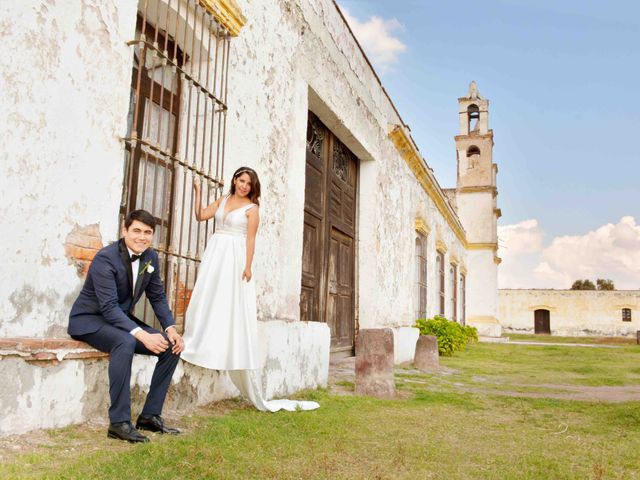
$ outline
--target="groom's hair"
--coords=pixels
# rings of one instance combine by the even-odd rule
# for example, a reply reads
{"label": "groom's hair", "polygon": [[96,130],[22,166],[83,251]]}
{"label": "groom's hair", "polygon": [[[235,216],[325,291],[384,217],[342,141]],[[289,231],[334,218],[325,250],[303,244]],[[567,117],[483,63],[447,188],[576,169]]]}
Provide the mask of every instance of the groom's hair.
{"label": "groom's hair", "polygon": [[156,223],[156,219],[152,214],[147,211],[142,209],[140,209],[129,212],[125,218],[124,227],[128,230],[132,223],[136,220],[148,226],[155,231]]}

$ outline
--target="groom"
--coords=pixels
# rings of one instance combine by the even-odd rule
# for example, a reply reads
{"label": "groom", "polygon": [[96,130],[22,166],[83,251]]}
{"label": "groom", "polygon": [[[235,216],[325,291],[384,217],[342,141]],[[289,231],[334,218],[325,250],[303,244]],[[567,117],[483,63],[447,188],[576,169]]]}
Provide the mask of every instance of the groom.
{"label": "groom", "polygon": [[[184,347],[184,342],[176,330],[175,323],[168,305],[159,273],[158,254],[150,248],[156,225],[155,218],[146,210],[134,210],[127,215],[120,240],[100,250],[92,261],[85,283],[70,312],[68,332],[72,338],[85,342],[97,349],[110,354],[109,367],[110,400],[108,437],[135,442],[149,442],[148,438],[140,433],[138,429],[178,435],[179,430],[166,426],[161,416],[162,408],[172,376]],[[134,427],[131,422],[130,395],[131,366],[134,353],[157,356],[158,360],[153,374],[147,399]],[[135,317],[132,312],[143,291],[165,332],[155,330]]]}

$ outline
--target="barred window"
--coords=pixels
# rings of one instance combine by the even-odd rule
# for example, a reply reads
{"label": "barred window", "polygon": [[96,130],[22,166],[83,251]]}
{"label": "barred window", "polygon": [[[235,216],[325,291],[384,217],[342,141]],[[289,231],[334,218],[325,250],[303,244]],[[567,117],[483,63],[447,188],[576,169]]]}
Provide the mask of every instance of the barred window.
{"label": "barred window", "polygon": [[[124,139],[125,159],[125,173],[120,213],[122,222],[127,212],[140,208],[150,211],[158,222],[153,245],[160,255],[161,273],[171,307],[178,325],[182,325],[186,308],[197,274],[201,254],[213,229],[213,221],[200,223],[195,221],[193,211],[192,184],[194,179],[202,184],[203,202],[211,202],[222,193],[227,105],[227,70],[229,58],[230,36],[201,2],[186,2],[182,0],[139,0],[135,38],[129,42],[133,51],[133,65],[127,135]],[[136,314],[148,321],[154,317],[148,302],[139,302]]]}
{"label": "barred window", "polygon": [[461,309],[461,325],[466,325],[466,277],[463,273],[460,276],[460,287]]}
{"label": "barred window", "polygon": [[414,294],[415,312],[414,314],[416,319],[427,317],[427,237],[420,232],[416,232],[415,249],[415,257],[416,261],[415,268],[415,296]]}
{"label": "barred window", "polygon": [[458,293],[457,284],[457,266],[451,263],[450,270],[451,296],[451,320],[458,322],[457,309],[457,305],[458,301],[457,297]]}
{"label": "barred window", "polygon": [[437,269],[439,281],[439,289],[438,287],[439,295],[439,315],[444,316],[445,314],[445,277],[444,252],[438,252],[436,260],[437,264]]}
{"label": "barred window", "polygon": [[622,321],[627,322],[631,322],[632,320],[631,309],[629,308],[623,308],[622,311]]}

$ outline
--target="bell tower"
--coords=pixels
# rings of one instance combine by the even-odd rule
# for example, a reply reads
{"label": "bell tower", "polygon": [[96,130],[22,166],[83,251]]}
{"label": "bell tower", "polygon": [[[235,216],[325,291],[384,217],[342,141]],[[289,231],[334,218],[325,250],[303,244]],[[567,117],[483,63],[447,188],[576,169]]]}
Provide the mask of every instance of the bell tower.
{"label": "bell tower", "polygon": [[489,127],[489,101],[480,95],[476,82],[472,80],[466,97],[458,98],[460,134],[455,137],[457,160],[457,173],[456,200],[458,215],[465,229],[467,238],[467,283],[466,311],[467,324],[477,327],[480,335],[491,336],[501,336],[501,327],[497,318],[497,269],[501,260],[497,255],[498,244],[497,235],[497,220],[501,214],[497,206],[497,192],[496,177],[498,169],[492,158],[493,140],[493,132]]}

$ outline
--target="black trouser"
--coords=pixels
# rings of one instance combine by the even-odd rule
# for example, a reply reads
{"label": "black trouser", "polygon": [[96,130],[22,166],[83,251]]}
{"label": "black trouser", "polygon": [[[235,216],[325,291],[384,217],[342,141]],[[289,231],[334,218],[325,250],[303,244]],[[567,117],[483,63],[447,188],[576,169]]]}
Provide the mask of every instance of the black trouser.
{"label": "black trouser", "polygon": [[[107,324],[95,332],[83,335],[76,335],[72,338],[85,342],[99,350],[110,354],[109,367],[110,401],[109,418],[112,423],[116,423],[131,420],[130,389],[131,367],[134,353],[157,356],[158,360],[152,378],[149,392],[141,415],[161,415],[163,405],[171,380],[174,371],[178,363],[179,355],[171,353],[171,346],[159,355],[150,351],[130,333]],[[145,325],[139,325],[149,333],[160,333],[166,338],[166,334]]]}

